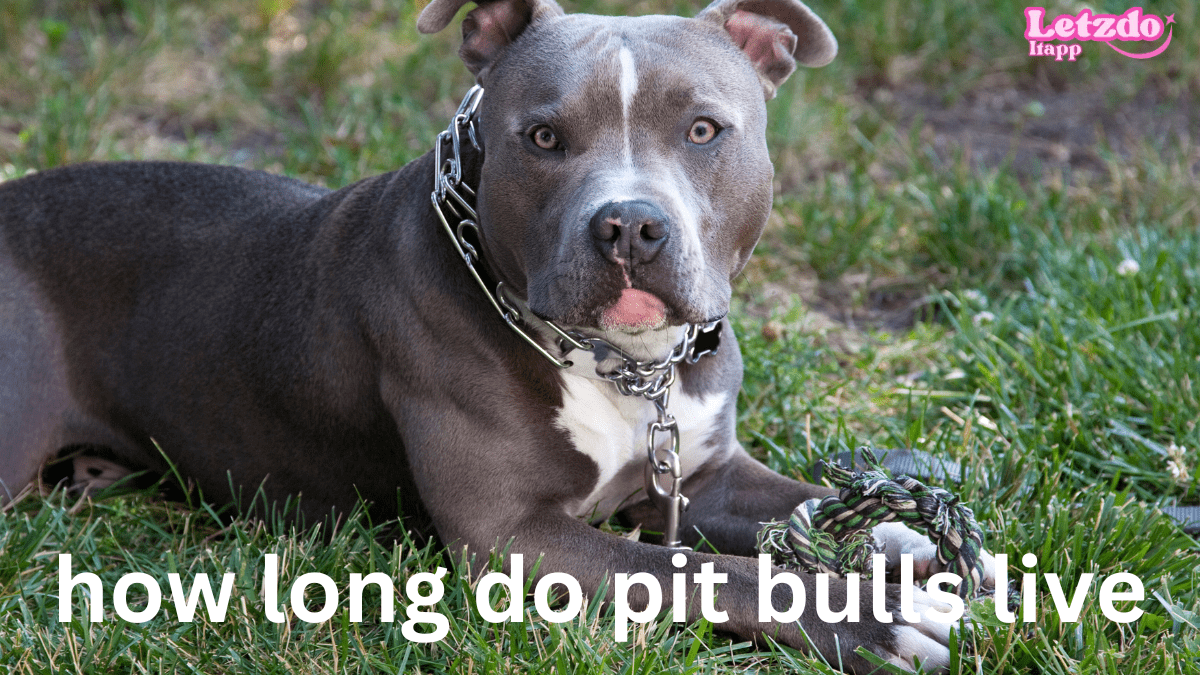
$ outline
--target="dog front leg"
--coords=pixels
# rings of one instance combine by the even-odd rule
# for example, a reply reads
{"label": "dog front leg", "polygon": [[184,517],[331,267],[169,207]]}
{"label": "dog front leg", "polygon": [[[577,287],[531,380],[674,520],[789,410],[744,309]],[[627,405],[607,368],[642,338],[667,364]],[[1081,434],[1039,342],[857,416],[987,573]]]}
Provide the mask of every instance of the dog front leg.
{"label": "dog front leg", "polygon": [[[836,489],[796,481],[772,471],[752,458],[738,445],[725,465],[698,476],[684,487],[691,503],[682,520],[681,537],[686,545],[695,546],[702,542],[717,552],[751,557],[757,553],[757,534],[766,522],[786,520],[796,506],[808,500],[838,494]],[[872,531],[878,550],[886,554],[888,571],[898,572],[901,554],[912,554],[915,579],[922,580],[946,569],[938,562],[936,545],[925,535],[897,521],[876,525]],[[987,550],[980,552],[984,587],[994,586],[996,560]],[[642,505],[642,515],[653,519],[652,507]]]}
{"label": "dog front leg", "polygon": [[[561,512],[543,511],[526,518],[509,529],[509,538],[496,540],[496,548],[523,554],[526,571],[538,563],[537,578],[553,572],[567,573],[579,582],[584,597],[592,598],[604,587],[608,602],[640,612],[656,597],[671,618],[677,583],[682,583],[686,620],[693,621],[706,615],[719,629],[762,642],[766,637],[804,651],[819,653],[829,664],[854,673],[872,672],[875,667],[854,652],[860,646],[900,666],[912,667],[914,657],[930,665],[944,665],[948,660],[948,625],[930,622],[906,624],[898,613],[898,586],[887,584],[885,605],[895,615],[894,623],[882,623],[873,616],[875,586],[863,582],[857,589],[860,621],[828,623],[816,617],[816,578],[809,574],[796,574],[804,589],[805,608],[797,622],[759,621],[760,587],[767,588],[755,559],[668,549],[604,533]],[[770,588],[767,598],[777,613],[793,607],[792,587],[782,583]],[[659,593],[633,582],[618,597],[615,574],[648,573]],[[847,581],[829,578],[829,606],[836,610],[847,605]],[[928,595],[914,588],[917,612],[936,606]],[[490,545],[468,546],[478,560],[486,560]],[[784,571],[770,569],[767,579]],[[507,557],[504,568],[511,571]]]}
{"label": "dog front leg", "polygon": [[[721,464],[703,469],[684,483],[683,490],[690,503],[681,520],[681,537],[685,545],[693,547],[702,542],[715,552],[746,556],[754,555],[756,551],[756,536],[764,523],[787,519],[797,505],[807,500],[837,494],[834,489],[795,480],[776,473],[749,456],[739,445],[735,445],[728,459]],[[651,531],[661,527],[662,517],[652,505],[644,503],[629,510],[626,515]]]}

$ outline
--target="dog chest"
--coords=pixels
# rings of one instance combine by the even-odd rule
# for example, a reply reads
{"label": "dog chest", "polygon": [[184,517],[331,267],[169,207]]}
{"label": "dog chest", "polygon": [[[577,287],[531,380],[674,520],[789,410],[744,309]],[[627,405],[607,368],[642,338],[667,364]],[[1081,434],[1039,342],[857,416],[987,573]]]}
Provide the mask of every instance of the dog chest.
{"label": "dog chest", "polygon": [[[563,406],[556,419],[556,424],[567,432],[576,450],[588,456],[597,465],[598,477],[589,495],[582,496],[572,509],[572,515],[605,519],[619,506],[645,500],[643,469],[647,461],[647,427],[656,417],[654,404],[640,397],[621,395],[611,382],[565,373],[564,377]],[[729,395],[723,391],[700,396],[685,394],[680,387],[674,387],[667,410],[676,418],[680,431],[680,456],[684,477],[690,475],[707,462],[730,451],[730,443],[719,432]],[[666,442],[666,434],[659,433],[656,440],[661,444]]]}

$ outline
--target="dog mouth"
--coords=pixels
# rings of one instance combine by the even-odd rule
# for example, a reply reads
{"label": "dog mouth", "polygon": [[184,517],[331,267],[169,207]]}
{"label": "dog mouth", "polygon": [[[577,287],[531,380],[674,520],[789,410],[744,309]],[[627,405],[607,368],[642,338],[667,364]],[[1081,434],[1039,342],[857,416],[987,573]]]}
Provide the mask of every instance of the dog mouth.
{"label": "dog mouth", "polygon": [[626,288],[621,291],[617,301],[602,311],[598,320],[599,327],[606,331],[635,334],[664,328],[667,324],[667,308],[665,303],[654,294],[636,288]]}
{"label": "dog mouth", "polygon": [[[702,326],[725,319],[725,312],[707,318],[700,316],[693,318],[681,314],[674,305],[670,305],[657,294],[646,290],[628,287],[620,290],[617,299],[595,304],[590,312],[580,312],[574,316],[555,316],[535,309],[524,301],[518,301],[531,315],[544,322],[552,322],[562,330],[578,338],[600,338],[637,360],[658,360],[668,355],[682,340],[690,323]],[[545,338],[561,343],[550,329],[538,329]]]}
{"label": "dog mouth", "polygon": [[627,287],[620,290],[615,298],[609,297],[603,300],[573,304],[565,311],[554,311],[526,300],[522,301],[532,315],[543,321],[553,322],[564,328],[588,332],[598,331],[610,335],[628,335],[632,336],[656,333],[675,327],[685,326],[689,324],[705,324],[723,319],[727,312],[717,307],[707,308],[695,307],[686,304],[681,307],[667,296],[649,290]]}
{"label": "dog mouth", "polygon": [[723,318],[728,311],[728,302],[717,301],[696,284],[690,284],[681,279],[648,278],[631,283],[626,279],[612,279],[596,274],[588,274],[569,279],[555,278],[548,284],[533,276],[521,300],[528,312],[541,321],[551,322],[566,330],[573,330],[586,334],[604,334],[614,336],[645,336],[666,332],[692,324],[703,325]]}

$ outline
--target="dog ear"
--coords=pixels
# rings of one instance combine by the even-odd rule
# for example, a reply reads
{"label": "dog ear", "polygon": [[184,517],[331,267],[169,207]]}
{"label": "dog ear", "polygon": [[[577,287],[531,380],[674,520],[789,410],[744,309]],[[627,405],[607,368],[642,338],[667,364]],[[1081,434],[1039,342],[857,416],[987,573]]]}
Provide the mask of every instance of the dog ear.
{"label": "dog ear", "polygon": [[777,89],[795,69],[797,63],[812,67],[827,65],[836,55],[838,46],[836,39],[824,22],[799,0],[716,0],[696,17],[716,23],[724,28],[738,47],[746,54],[758,72],[767,99],[773,98]]}
{"label": "dog ear", "polygon": [[[460,57],[481,84],[489,68],[500,54],[528,27],[552,17],[563,15],[563,10],[552,0],[478,0],[478,7],[467,14],[462,23],[463,43],[459,51]],[[451,22],[459,9],[472,0],[432,0],[419,15],[417,26],[419,31],[426,34],[441,31]]]}

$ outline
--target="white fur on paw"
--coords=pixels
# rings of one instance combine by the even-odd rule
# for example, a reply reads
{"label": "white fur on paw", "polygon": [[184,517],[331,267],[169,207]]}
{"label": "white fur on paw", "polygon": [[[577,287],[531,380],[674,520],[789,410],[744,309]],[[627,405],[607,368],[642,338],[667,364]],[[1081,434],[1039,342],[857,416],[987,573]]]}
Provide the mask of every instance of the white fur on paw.
{"label": "white fur on paw", "polygon": [[996,562],[994,556],[986,550],[981,550],[979,556],[980,563],[982,564],[982,586],[986,588],[994,588],[996,579]]}
{"label": "white fur on paw", "polygon": [[926,578],[939,570],[935,569],[937,548],[925,534],[915,531],[903,523],[887,522],[875,526],[871,531],[877,547],[885,554],[888,569],[899,569],[900,555],[910,553],[913,557],[914,576],[918,579]]}
{"label": "white fur on paw", "polygon": [[918,587],[913,589],[913,609],[921,619],[920,623],[910,625],[926,635],[944,644],[948,644],[950,631],[957,622],[944,622],[937,619],[933,612],[947,614],[954,608],[949,604],[935,600],[933,596],[922,589]]}
{"label": "white fur on paw", "polygon": [[[911,554],[913,558],[914,579],[918,580],[927,578],[937,572],[945,571],[937,561],[937,548],[927,536],[910,528],[903,523],[887,522],[875,526],[871,531],[877,547],[885,554],[888,570],[898,570],[901,554]],[[986,550],[980,550],[979,560],[982,567],[981,584],[983,588],[994,588],[996,576],[996,564],[994,556]]]}
{"label": "white fur on paw", "polygon": [[908,625],[896,627],[894,653],[886,660],[891,664],[914,671],[916,667],[915,659],[919,659],[922,667],[927,670],[937,668],[948,667],[950,660],[949,647],[923,633],[914,626]]}

